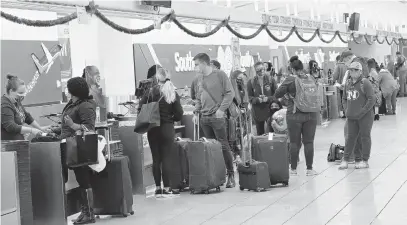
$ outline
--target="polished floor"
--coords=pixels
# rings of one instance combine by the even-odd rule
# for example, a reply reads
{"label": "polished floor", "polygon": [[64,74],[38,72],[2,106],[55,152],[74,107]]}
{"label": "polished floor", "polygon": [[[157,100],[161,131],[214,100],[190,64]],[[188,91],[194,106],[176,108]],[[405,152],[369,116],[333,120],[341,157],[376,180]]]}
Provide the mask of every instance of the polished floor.
{"label": "polished floor", "polygon": [[151,225],[155,224],[172,225],[193,225],[198,224],[211,225],[240,225],[275,225],[279,224],[294,225],[318,225],[322,224],[337,225],[407,225],[407,98],[398,99],[398,110],[396,116],[384,116],[374,124],[372,135],[373,144],[369,170],[355,170],[352,164],[348,170],[340,171],[335,163],[328,163],[326,159],[328,149],[331,143],[344,143],[343,130],[344,120],[337,120],[332,122],[326,127],[318,128],[315,143],[315,169],[321,173],[314,177],[306,177],[304,161],[299,166],[300,176],[291,178],[289,187],[275,187],[266,192],[259,193],[243,191],[237,189],[222,189],[222,193],[215,193],[208,195],[191,195],[185,192],[178,198],[161,200],[136,196],[134,205],[135,215],[125,218],[102,218],[96,223],[107,225],[132,225],[136,224]]}

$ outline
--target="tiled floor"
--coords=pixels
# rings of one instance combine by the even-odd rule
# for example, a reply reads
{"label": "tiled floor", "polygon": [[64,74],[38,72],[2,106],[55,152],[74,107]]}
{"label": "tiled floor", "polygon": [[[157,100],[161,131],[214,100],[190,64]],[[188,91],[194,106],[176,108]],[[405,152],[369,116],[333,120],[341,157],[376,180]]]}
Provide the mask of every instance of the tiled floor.
{"label": "tiled floor", "polygon": [[237,225],[241,224],[272,225],[276,224],[297,225],[318,225],[322,224],[337,225],[363,225],[367,224],[382,225],[388,225],[407,224],[407,112],[407,98],[399,99],[397,115],[381,117],[380,121],[374,123],[372,152],[369,170],[354,170],[352,165],[350,169],[345,171],[339,171],[334,163],[327,163],[326,159],[328,147],[332,142],[344,144],[343,130],[344,120],[333,121],[328,127],[318,129],[315,142],[315,168],[321,173],[316,177],[305,177],[304,161],[300,165],[300,176],[291,178],[289,187],[277,187],[261,193],[226,189],[222,189],[222,193],[215,193],[208,195],[191,195],[185,192],[179,198],[160,200],[151,198],[147,199],[139,196],[135,197],[135,215],[125,218],[106,218],[99,220],[98,224],[126,225],[143,224],[187,225],[202,224],[208,225],[212,224],[221,225],[226,224]]}

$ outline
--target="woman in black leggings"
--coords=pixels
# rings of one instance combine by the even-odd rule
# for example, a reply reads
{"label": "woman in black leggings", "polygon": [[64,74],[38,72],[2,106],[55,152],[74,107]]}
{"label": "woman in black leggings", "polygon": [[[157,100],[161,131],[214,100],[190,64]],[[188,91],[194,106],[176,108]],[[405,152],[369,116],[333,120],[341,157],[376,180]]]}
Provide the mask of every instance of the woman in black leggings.
{"label": "woman in black leggings", "polygon": [[318,112],[301,112],[294,104],[293,98],[296,96],[296,78],[303,79],[307,76],[303,71],[303,63],[298,58],[298,56],[293,56],[290,60],[290,67],[293,73],[293,75],[286,78],[284,81],[276,91],[275,96],[277,98],[282,98],[286,96],[289,96],[287,103],[287,124],[290,141],[291,167],[291,175],[297,175],[297,168],[299,152],[301,145],[301,140],[304,145],[304,151],[307,169],[306,174],[308,176],[313,176],[318,173],[313,169],[314,147],[314,140],[316,129]]}
{"label": "woman in black leggings", "polygon": [[[150,102],[159,102],[160,118],[161,119],[159,127],[155,127],[148,131],[147,135],[153,159],[153,174],[156,186],[156,190],[155,192],[156,196],[168,196],[174,194],[180,194],[174,190],[170,190],[169,185],[169,178],[168,174],[170,170],[169,154],[174,142],[175,135],[174,126],[174,121],[180,121],[183,114],[183,110],[180,102],[180,98],[175,90],[176,88],[170,80],[170,74],[161,67],[156,69],[156,78],[159,84],[150,89],[148,94],[141,99],[140,103],[140,107],[144,104]],[[163,182],[164,188],[161,187],[161,179]]]}

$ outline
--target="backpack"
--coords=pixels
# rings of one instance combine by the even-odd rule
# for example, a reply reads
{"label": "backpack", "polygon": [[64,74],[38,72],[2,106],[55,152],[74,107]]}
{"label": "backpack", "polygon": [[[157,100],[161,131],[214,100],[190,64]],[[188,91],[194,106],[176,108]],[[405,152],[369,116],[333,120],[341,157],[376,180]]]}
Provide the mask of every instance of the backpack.
{"label": "backpack", "polygon": [[332,143],[330,147],[329,152],[327,157],[327,161],[330,162],[334,162],[342,159],[344,153],[344,149],[345,147],[340,145],[336,145]]}
{"label": "backpack", "polygon": [[[367,78],[370,82],[372,85],[373,90],[375,98],[376,98],[375,102],[375,106],[378,107],[380,107],[382,103],[382,92],[380,90],[379,84],[377,80],[375,80],[372,76],[368,76]],[[361,89],[364,94],[365,94],[364,86],[362,85],[365,83],[361,82]]]}
{"label": "backpack", "polygon": [[294,107],[294,114],[297,108],[302,112],[320,112],[323,104],[323,98],[322,94],[323,94],[322,86],[317,83],[315,79],[312,76],[308,75],[304,78],[295,77],[295,81],[296,93],[295,97],[293,97]]}

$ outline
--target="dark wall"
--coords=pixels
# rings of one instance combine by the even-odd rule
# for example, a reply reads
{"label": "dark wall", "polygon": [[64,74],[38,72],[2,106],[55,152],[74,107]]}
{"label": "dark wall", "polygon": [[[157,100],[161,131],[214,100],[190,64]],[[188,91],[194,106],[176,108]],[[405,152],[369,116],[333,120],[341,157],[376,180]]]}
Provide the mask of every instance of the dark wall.
{"label": "dark wall", "polygon": [[[58,44],[58,41],[32,41],[10,40],[1,40],[1,83],[5,84],[7,72],[8,73],[19,76],[28,85],[33,79],[36,72],[36,68],[31,56],[32,53],[36,54],[38,58],[42,58],[44,55],[41,45],[42,42],[49,49]],[[61,86],[57,87],[57,81],[61,81],[61,62],[58,57],[54,62],[47,74],[40,75],[33,89],[26,97],[23,103],[24,105],[38,104],[54,102],[58,102],[62,100],[62,91]],[[5,86],[6,85],[2,85],[1,90],[2,94],[5,93]]]}

